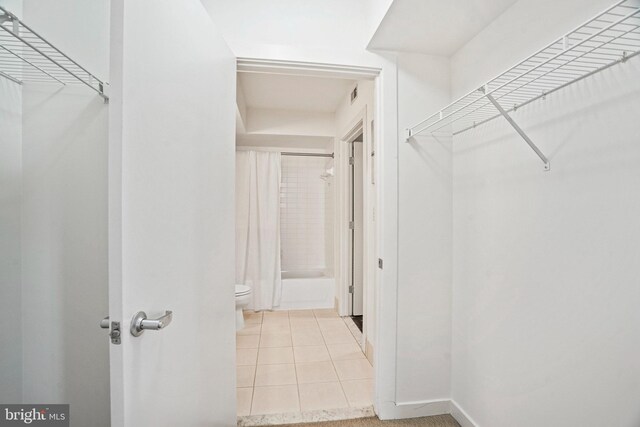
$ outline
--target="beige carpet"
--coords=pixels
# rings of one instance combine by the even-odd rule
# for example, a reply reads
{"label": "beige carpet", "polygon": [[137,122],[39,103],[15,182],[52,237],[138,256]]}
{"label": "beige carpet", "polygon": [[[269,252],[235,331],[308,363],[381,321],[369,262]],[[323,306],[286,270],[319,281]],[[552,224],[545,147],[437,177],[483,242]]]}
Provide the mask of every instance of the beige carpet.
{"label": "beige carpet", "polygon": [[348,420],[315,423],[293,424],[287,426],[291,427],[406,427],[410,426],[423,427],[460,427],[453,417],[449,415],[442,415],[438,416],[398,420],[381,421],[377,418],[364,418]]}

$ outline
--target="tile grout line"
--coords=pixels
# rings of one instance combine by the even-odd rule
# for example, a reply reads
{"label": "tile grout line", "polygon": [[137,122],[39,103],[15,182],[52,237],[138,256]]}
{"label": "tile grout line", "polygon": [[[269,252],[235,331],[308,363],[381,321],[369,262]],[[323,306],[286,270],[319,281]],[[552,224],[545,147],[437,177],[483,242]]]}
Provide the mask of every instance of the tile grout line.
{"label": "tile grout line", "polygon": [[[342,381],[338,373],[336,368],[334,359],[330,352],[329,353],[328,345],[325,338],[324,334],[321,329],[314,310],[314,317],[316,317],[316,321],[318,324],[318,328],[320,329],[320,333],[322,337],[326,350],[329,355],[329,359],[336,375],[341,390],[346,403],[347,403],[347,407],[351,407],[350,403],[346,396],[342,382]],[[339,315],[338,318],[342,318]]]}
{"label": "tile grout line", "polygon": [[[315,310],[311,309],[312,317],[315,321],[314,325],[316,326],[322,338],[322,343],[335,374],[346,406],[343,408],[352,408],[356,409],[360,407],[352,405],[344,388],[344,382],[337,373],[336,360],[329,350],[324,331],[321,327],[320,319],[325,317],[318,317]],[[300,388],[299,373],[299,364],[295,356],[293,338],[293,317],[290,310],[287,310],[287,324],[289,329],[290,339],[290,344],[292,352],[298,401],[298,411],[302,413],[302,404]],[[260,332],[258,342],[258,348],[254,368],[254,374],[249,413],[252,416],[261,414],[254,414],[254,409],[256,390],[258,360],[263,348],[261,346],[264,330],[264,321],[265,317],[263,313],[260,322]],[[348,328],[344,318],[336,316],[342,320],[343,324]],[[330,383],[335,381],[322,381],[317,384]],[[357,340],[352,331],[350,332],[357,345]],[[300,316],[301,320],[307,318],[306,316]],[[359,351],[363,353],[359,345],[358,346]]]}
{"label": "tile grout line", "polygon": [[[340,317],[342,318],[345,325],[358,344],[361,349],[364,345],[364,337],[363,332],[359,330],[355,324],[355,322],[348,316],[344,318]],[[349,324],[347,324],[347,317],[350,321],[352,325],[357,329],[360,334],[359,338],[357,337]],[[364,349],[363,352],[364,354]],[[366,358],[366,353],[365,356]]]}
{"label": "tile grout line", "polygon": [[[343,381],[338,375],[340,386],[346,401],[349,408],[353,408],[355,407],[351,405],[351,403],[347,397],[346,391],[344,389]],[[339,316],[343,321],[343,322],[347,328],[355,340],[356,340],[356,344],[358,344],[357,339],[353,334],[353,333],[348,326],[349,325],[346,325],[346,321],[340,316]],[[360,346],[358,345],[359,350],[362,351]],[[334,359],[331,357],[331,353],[330,356],[333,362]],[[336,375],[337,373],[337,368],[336,370]],[[334,368],[335,370],[335,365]]]}
{"label": "tile grout line", "polygon": [[260,322],[260,333],[258,341],[258,350],[256,358],[256,364],[254,370],[254,375],[252,389],[251,397],[251,401],[249,413],[251,415],[253,415],[253,406],[256,386],[255,385],[257,376],[257,372],[258,360],[260,349],[260,345],[262,338],[262,326],[264,318],[264,314],[262,314]]}
{"label": "tile grout line", "polygon": [[293,332],[291,326],[291,319],[290,312],[289,310],[287,314],[289,321],[289,327],[291,338],[291,346],[293,355],[294,369],[296,377],[296,387],[298,398],[298,407],[300,412],[302,412],[301,400],[299,383],[298,374],[298,370],[296,361],[295,357],[295,353],[293,349]]}
{"label": "tile grout line", "polygon": [[[262,329],[264,318],[264,313],[260,325],[260,336],[258,344],[258,351],[257,351],[255,363],[256,367],[256,376],[257,374],[257,367],[260,354],[262,338]],[[254,388],[255,386],[255,375],[254,377]]]}
{"label": "tile grout line", "polygon": [[[338,378],[338,384],[340,384],[340,391],[342,391],[342,396],[344,397],[344,401],[347,403],[347,408],[351,408],[351,403],[349,403],[349,399],[347,399],[347,393],[345,393],[344,388],[342,384],[342,379],[338,374],[338,370],[336,367],[335,361],[329,350],[329,343],[328,345],[325,339],[325,344],[324,344],[327,349],[327,353],[329,353],[329,360],[331,360],[331,365],[336,374],[336,378]],[[324,340],[324,335],[321,330],[322,339]],[[337,319],[342,319],[339,315]],[[318,327],[320,326],[318,323]]]}

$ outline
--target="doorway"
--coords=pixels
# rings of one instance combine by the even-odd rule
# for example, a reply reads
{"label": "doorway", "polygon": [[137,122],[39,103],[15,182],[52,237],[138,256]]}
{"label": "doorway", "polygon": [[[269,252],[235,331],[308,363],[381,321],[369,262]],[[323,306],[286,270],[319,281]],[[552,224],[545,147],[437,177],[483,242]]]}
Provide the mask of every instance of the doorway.
{"label": "doorway", "polygon": [[[362,112],[373,108],[375,76],[331,75],[321,72],[255,69],[239,61],[237,83],[236,160],[251,156],[279,154],[281,179],[279,199],[279,224],[271,228],[280,239],[280,258],[279,295],[270,308],[258,307],[255,301],[236,307],[242,320],[236,333],[237,413],[242,422],[250,423],[258,419],[313,419],[316,411],[332,410],[337,420],[373,413],[374,375],[372,359],[366,355],[361,324],[357,327],[353,319],[363,319],[366,305],[364,284],[365,162],[365,133]],[[342,131],[356,119],[361,129],[345,144]],[[347,200],[354,233],[342,222]],[[236,285],[250,286],[254,281],[247,275],[236,276]],[[242,186],[236,186],[236,202],[240,203],[248,197]],[[236,166],[236,182],[242,182],[243,165],[240,161]],[[351,283],[355,297],[347,300],[343,295]],[[243,248],[247,240],[237,234],[236,249]],[[343,168],[344,162],[355,156],[352,169]],[[347,262],[342,258],[352,252]]]}
{"label": "doorway", "polygon": [[[373,363],[375,340],[376,273],[377,265],[376,249],[378,237],[376,225],[375,206],[378,198],[376,185],[375,146],[373,139],[374,121],[373,109],[368,102],[352,116],[352,120],[344,126],[337,143],[341,154],[339,164],[345,178],[339,182],[339,190],[338,209],[340,213],[339,233],[347,236],[338,252],[338,270],[343,271],[342,279],[345,285],[342,290],[340,306],[342,315],[348,317],[353,329],[359,334],[359,343],[367,358]],[[361,94],[366,94],[366,87],[362,87]]]}

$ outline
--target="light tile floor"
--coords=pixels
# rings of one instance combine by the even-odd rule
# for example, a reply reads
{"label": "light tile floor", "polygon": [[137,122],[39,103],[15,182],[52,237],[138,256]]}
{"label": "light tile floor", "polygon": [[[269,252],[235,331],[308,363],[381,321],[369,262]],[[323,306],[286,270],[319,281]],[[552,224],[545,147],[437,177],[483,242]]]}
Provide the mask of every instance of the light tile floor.
{"label": "light tile floor", "polygon": [[373,370],[350,329],[334,310],[318,310],[279,311],[259,313],[245,312],[245,328],[237,333],[237,391],[239,416],[298,412],[342,408],[360,408],[372,405],[373,385]]}

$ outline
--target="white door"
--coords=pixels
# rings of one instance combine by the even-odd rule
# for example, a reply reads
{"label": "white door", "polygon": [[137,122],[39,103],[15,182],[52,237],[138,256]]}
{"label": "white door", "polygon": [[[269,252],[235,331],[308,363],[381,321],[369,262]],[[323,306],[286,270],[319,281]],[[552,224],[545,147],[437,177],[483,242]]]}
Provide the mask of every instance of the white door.
{"label": "white door", "polygon": [[351,234],[350,272],[351,294],[351,316],[363,316],[364,290],[364,286],[363,267],[364,263],[363,240],[364,235],[363,206],[363,147],[362,136],[355,141],[350,143],[351,155],[353,159],[350,166],[350,222],[352,223]]}
{"label": "white door", "polygon": [[[112,0],[110,135],[110,318],[121,323],[121,344],[110,344],[112,426],[140,426],[236,426],[235,387],[234,258],[234,187],[235,59],[215,29],[214,25],[199,0]],[[147,330],[135,338],[130,332],[130,322],[137,311],[145,311],[149,319],[161,317],[167,309],[173,312],[173,321],[162,330]]]}

